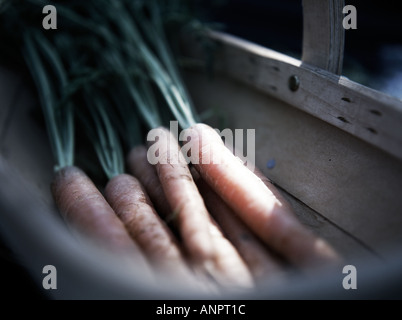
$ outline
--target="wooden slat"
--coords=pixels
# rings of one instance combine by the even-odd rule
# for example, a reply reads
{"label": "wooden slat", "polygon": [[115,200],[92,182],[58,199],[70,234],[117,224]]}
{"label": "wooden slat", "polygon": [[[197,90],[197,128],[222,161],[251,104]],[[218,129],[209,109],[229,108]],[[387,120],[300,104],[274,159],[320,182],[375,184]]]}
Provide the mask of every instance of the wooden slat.
{"label": "wooden slat", "polygon": [[323,69],[335,74],[340,75],[342,71],[344,47],[344,28],[342,27],[344,0],[303,0],[303,43],[302,60],[303,62]]}
{"label": "wooden slat", "polygon": [[366,245],[359,241],[355,236],[350,234],[341,228],[294,197],[284,190],[280,190],[282,194],[289,202],[294,210],[295,213],[302,223],[316,234],[327,241],[347,262],[349,264],[353,264],[355,265],[362,261],[379,261],[380,257]]}
{"label": "wooden slat", "polygon": [[[356,83],[342,76],[337,76],[322,69],[305,64],[298,60],[274,51],[227,34],[218,32],[211,32],[209,36],[216,46],[214,58],[215,72],[222,72],[233,78],[264,92],[335,126],[355,136],[402,160],[402,101]],[[193,58],[204,59],[204,52],[199,41],[192,38],[185,38],[185,53]],[[294,91],[290,90],[289,83],[290,78],[297,78],[300,86]]]}

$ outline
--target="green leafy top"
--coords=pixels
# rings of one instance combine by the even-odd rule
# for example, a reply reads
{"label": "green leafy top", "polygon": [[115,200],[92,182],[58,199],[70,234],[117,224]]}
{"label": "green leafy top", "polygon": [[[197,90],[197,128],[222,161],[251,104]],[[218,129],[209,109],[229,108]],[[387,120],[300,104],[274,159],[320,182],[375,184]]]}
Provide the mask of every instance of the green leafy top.
{"label": "green leafy top", "polygon": [[43,0],[3,0],[0,4],[0,31],[5,35],[4,44],[10,53],[9,58],[13,56],[12,51],[16,49],[22,53],[37,88],[56,165],[55,170],[74,164],[75,143],[77,114],[94,146],[104,172],[110,177],[123,170],[121,139],[126,147],[130,148],[143,141],[142,130],[165,125],[169,120],[177,120],[182,128],[189,127],[199,120],[178,70],[177,65],[166,38],[165,20],[175,20],[185,24],[191,21],[185,1],[141,0],[85,0],[59,0],[51,2],[57,9],[58,29],[46,31],[42,27],[42,8],[49,3]]}

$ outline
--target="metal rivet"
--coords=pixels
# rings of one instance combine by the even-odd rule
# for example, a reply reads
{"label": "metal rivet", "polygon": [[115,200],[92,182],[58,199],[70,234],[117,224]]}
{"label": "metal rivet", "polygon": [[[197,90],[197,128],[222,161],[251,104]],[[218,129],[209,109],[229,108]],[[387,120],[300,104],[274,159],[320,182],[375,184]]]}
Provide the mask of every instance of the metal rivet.
{"label": "metal rivet", "polygon": [[298,77],[296,75],[292,75],[289,79],[288,83],[289,87],[290,90],[293,91],[297,91],[300,85],[300,81]]}

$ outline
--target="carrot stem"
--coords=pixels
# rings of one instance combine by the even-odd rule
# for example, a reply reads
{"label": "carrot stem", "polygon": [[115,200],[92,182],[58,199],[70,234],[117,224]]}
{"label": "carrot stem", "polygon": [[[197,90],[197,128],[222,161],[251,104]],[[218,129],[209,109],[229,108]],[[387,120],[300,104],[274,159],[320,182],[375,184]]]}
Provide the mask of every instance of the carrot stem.
{"label": "carrot stem", "polygon": [[50,75],[45,72],[46,68],[40,57],[39,50],[49,58],[49,60],[56,71],[59,91],[63,90],[67,82],[67,80],[64,69],[55,49],[42,37],[36,32],[28,32],[25,36],[25,59],[37,86],[48,133],[53,152],[56,162],[55,170],[74,164],[74,133],[73,112],[71,104],[66,107],[56,107],[56,91],[50,79]]}

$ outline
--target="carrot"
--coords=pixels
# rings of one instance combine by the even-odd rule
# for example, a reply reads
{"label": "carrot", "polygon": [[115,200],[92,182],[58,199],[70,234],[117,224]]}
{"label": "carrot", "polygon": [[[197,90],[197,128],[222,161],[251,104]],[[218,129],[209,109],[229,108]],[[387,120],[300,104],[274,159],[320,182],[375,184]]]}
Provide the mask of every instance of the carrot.
{"label": "carrot", "polygon": [[85,236],[88,236],[98,244],[104,248],[116,253],[131,255],[135,258],[138,265],[148,269],[148,265],[140,250],[131,238],[124,226],[103,196],[87,175],[82,170],[75,166],[67,166],[56,172],[51,186],[52,194],[56,204],[65,220]]}
{"label": "carrot", "polygon": [[[209,227],[215,252],[215,257],[213,262],[206,271],[221,285],[226,287],[230,286],[247,287],[251,287],[253,282],[249,271],[246,265],[233,246],[224,237],[223,233],[212,219],[209,222]],[[159,203],[162,213],[162,217],[167,218],[171,212],[154,166],[149,163],[147,159],[147,150],[145,146],[139,146],[132,149],[128,157],[128,166],[130,171],[137,176],[144,185],[149,187],[145,189],[150,192],[150,197],[153,203]]]}
{"label": "carrot", "polygon": [[[210,213],[222,230],[224,234],[237,250],[248,266],[255,280],[263,279],[266,280],[279,280],[282,276],[284,267],[283,262],[266,247],[251,231],[236,215],[233,211],[207,184],[198,174],[195,169],[192,170],[193,177]],[[199,177],[194,177],[196,174]]]}
{"label": "carrot", "polygon": [[139,145],[132,148],[129,153],[127,157],[127,163],[128,171],[139,180],[145,189],[147,194],[149,195],[150,199],[159,215],[160,214],[163,219],[167,219],[172,213],[168,202],[164,193],[163,189],[156,171],[155,167],[148,162],[147,155],[147,148],[143,145]]}
{"label": "carrot", "polygon": [[153,133],[159,140],[150,146],[148,153],[151,157],[158,155],[158,160],[155,165],[156,170],[165,195],[168,202],[173,211],[173,218],[188,253],[194,262],[204,265],[211,263],[214,257],[214,251],[209,228],[209,214],[194,182],[186,162],[175,137],[166,128],[160,127],[152,130]]}
{"label": "carrot", "polygon": [[119,174],[109,180],[105,188],[105,196],[119,218],[125,226],[133,240],[137,243],[155,270],[159,275],[176,276],[177,280],[201,291],[210,292],[216,290],[211,283],[206,283],[205,277],[199,272],[195,274],[187,263],[179,245],[174,236],[165,223],[157,214],[148,196],[139,181],[133,176],[126,174]]}
{"label": "carrot", "polygon": [[209,228],[215,252],[215,257],[212,264],[210,264],[206,270],[221,287],[232,289],[245,289],[254,287],[254,281],[251,273],[248,267],[236,249],[228,239],[224,235],[221,229],[213,218],[211,216],[210,219]]}
{"label": "carrot", "polygon": [[176,225],[174,224],[172,219],[174,216],[165,195],[155,167],[148,162],[147,155],[147,148],[143,145],[138,145],[130,149],[127,158],[127,164],[128,170],[132,175],[138,179],[144,188],[158,214],[165,222],[178,240],[181,241],[181,237]]}
{"label": "carrot", "polygon": [[152,264],[160,269],[188,275],[189,271],[185,262],[176,240],[171,232],[157,214],[142,186],[136,178],[127,174],[121,174],[112,178],[107,184],[105,190],[105,197],[126,227],[132,237],[150,260]]}
{"label": "carrot", "polygon": [[[239,161],[223,143],[218,133],[206,124],[197,124],[186,130],[186,135],[190,138],[187,143],[190,150],[198,150],[198,152],[191,152],[190,158],[195,168],[206,182],[248,226],[256,235],[268,245],[286,258],[291,263],[305,270],[313,267],[330,265],[339,262],[339,256],[325,241],[317,237],[302,225],[287,205],[280,201],[272,191],[274,187],[268,188],[263,181]],[[219,163],[211,162],[212,159],[218,159]]]}

